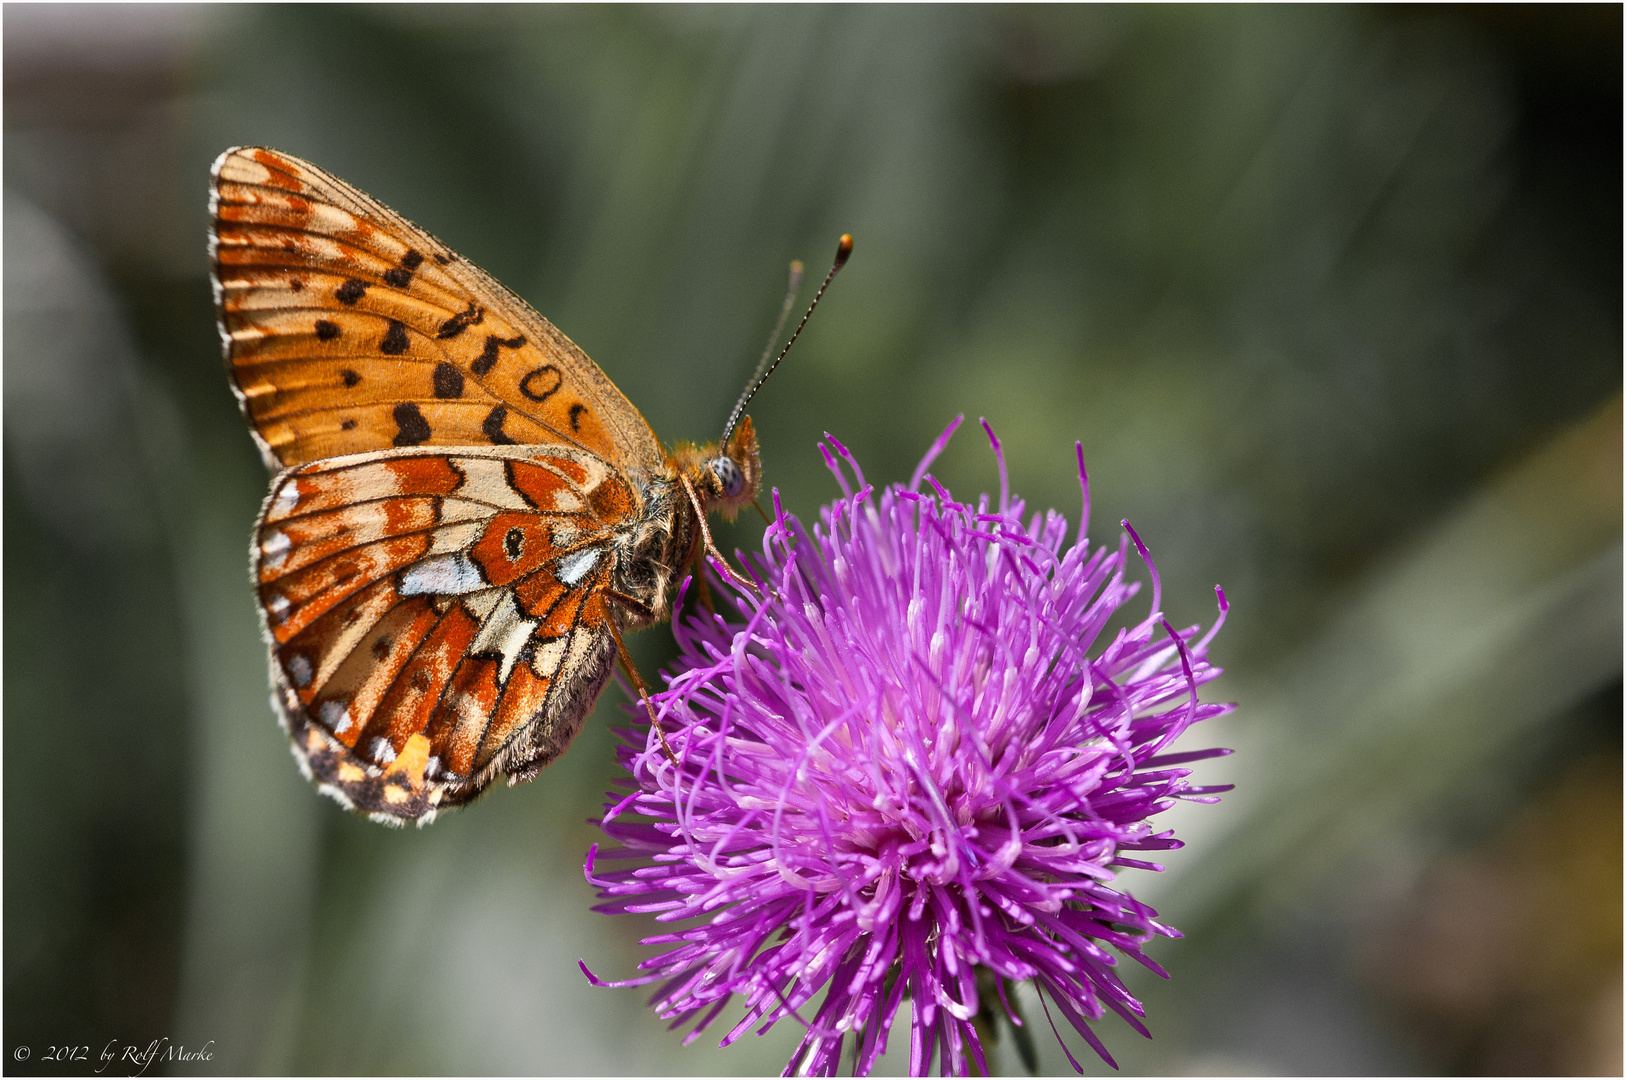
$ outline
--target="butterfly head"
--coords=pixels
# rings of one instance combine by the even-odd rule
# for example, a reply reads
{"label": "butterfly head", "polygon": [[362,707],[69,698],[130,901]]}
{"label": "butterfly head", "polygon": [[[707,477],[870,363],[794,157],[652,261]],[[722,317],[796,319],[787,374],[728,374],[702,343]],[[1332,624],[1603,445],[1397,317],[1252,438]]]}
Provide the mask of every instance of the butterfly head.
{"label": "butterfly head", "polygon": [[744,416],[735,427],[725,446],[710,443],[697,447],[689,443],[676,447],[671,456],[671,464],[688,478],[707,513],[718,511],[731,521],[741,508],[751,504],[759,491],[761,465],[758,447],[751,419]]}

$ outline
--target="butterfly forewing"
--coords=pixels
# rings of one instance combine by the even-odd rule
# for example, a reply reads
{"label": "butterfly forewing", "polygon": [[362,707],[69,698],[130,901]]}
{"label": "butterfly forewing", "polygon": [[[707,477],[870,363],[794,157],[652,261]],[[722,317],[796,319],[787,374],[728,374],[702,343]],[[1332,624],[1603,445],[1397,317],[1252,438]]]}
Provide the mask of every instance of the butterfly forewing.
{"label": "butterfly forewing", "polygon": [[297,158],[259,147],[228,150],[215,164],[211,209],[213,269],[223,336],[234,385],[268,462],[273,468],[359,452],[414,446],[494,446],[559,442],[584,449],[636,478],[658,471],[663,459],[658,442],[635,408],[573,343],[513,294],[423,230],[333,176]]}
{"label": "butterfly forewing", "polygon": [[317,782],[355,808],[387,820],[424,819],[478,795],[499,773],[526,780],[569,744],[608,674],[613,653],[605,594],[638,508],[637,497],[618,472],[587,452],[561,446],[386,451],[318,461],[287,470],[275,481],[256,529],[254,572],[272,651],[275,700],[299,755]]}

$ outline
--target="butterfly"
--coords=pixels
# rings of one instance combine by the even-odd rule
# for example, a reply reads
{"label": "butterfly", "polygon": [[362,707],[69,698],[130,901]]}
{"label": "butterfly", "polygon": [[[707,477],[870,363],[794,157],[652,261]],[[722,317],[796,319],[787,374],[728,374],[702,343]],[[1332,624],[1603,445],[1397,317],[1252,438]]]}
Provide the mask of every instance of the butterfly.
{"label": "butterfly", "polygon": [[[744,394],[719,444],[662,446],[641,414],[579,348],[521,299],[425,231],[345,182],[295,156],[262,147],[237,147],[213,164],[210,204],[211,281],[230,382],[273,480],[254,527],[251,571],[270,655],[272,704],[306,778],[346,807],[386,824],[425,823],[481,794],[499,776],[512,785],[530,780],[569,746],[601,692],[618,654],[660,732],[646,689],[626,653],[621,633],[666,620],[676,576],[706,551],[727,571],[710,540],[707,513],[733,514],[756,498],[762,471]],[[852,248],[844,235],[832,277]]]}

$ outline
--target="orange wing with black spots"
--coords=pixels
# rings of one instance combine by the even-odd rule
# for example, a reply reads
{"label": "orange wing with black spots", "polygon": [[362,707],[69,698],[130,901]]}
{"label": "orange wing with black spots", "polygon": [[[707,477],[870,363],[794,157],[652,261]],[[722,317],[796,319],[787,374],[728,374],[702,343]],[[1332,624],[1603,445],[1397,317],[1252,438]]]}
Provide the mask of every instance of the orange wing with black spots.
{"label": "orange wing with black spots", "polygon": [[561,444],[588,451],[636,480],[656,473],[664,462],[659,443],[640,414],[579,348],[519,298],[423,230],[339,179],[295,157],[263,147],[229,149],[215,162],[211,198],[211,263],[221,330],[232,382],[267,464],[274,469],[347,454],[414,446],[448,447]]}
{"label": "orange wing with black spots", "polygon": [[275,480],[256,527],[253,570],[271,649],[274,704],[305,770],[322,789],[352,808],[390,824],[431,821],[437,812],[473,799],[500,774],[514,783],[530,778],[570,744],[608,675],[614,653],[606,594],[639,520],[640,499],[620,474],[594,454],[568,447],[499,447],[439,451],[408,449],[352,455],[288,468]]}

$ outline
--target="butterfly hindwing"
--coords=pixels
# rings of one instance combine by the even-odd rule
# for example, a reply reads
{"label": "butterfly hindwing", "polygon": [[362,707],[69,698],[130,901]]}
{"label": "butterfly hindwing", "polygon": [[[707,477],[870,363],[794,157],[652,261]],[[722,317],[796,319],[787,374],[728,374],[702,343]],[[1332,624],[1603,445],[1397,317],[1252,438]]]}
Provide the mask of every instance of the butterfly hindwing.
{"label": "butterfly hindwing", "polygon": [[424,821],[479,794],[497,775],[526,780],[569,745],[607,678],[614,652],[609,591],[639,509],[638,498],[619,473],[591,454],[564,446],[382,451],[314,462],[286,470],[275,480],[256,528],[254,571],[271,651],[275,703],[303,764],[320,786],[353,807],[386,822]]}
{"label": "butterfly hindwing", "polygon": [[584,449],[634,477],[658,470],[664,457],[645,420],[583,352],[529,306],[428,233],[342,181],[297,158],[262,147],[227,150],[215,163],[211,207],[211,253],[218,311],[234,387],[271,468],[342,455],[409,446],[492,446],[559,442]]}

